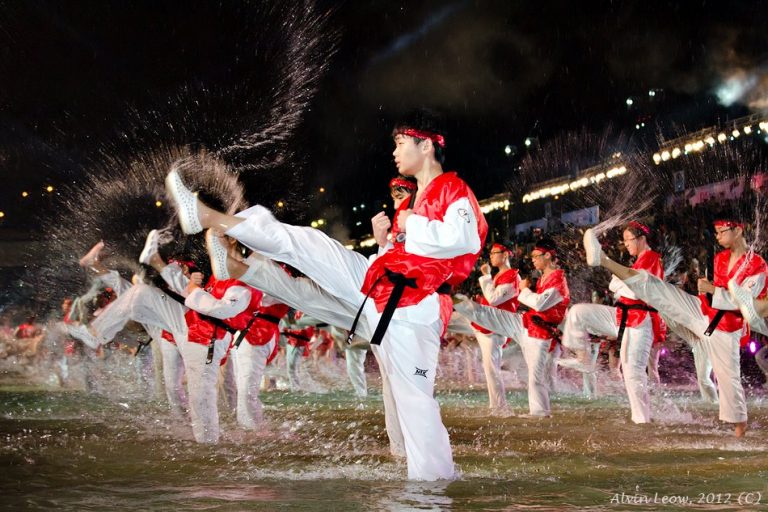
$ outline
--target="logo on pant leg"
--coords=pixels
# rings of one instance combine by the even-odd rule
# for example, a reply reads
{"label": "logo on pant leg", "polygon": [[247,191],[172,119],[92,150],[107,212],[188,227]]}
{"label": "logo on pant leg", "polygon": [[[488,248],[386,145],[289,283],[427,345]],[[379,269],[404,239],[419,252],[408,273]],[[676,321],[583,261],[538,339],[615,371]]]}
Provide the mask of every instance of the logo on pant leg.
{"label": "logo on pant leg", "polygon": [[427,373],[428,369],[420,369],[417,367],[415,367],[415,371],[414,375],[419,376],[423,376],[421,377],[427,378]]}

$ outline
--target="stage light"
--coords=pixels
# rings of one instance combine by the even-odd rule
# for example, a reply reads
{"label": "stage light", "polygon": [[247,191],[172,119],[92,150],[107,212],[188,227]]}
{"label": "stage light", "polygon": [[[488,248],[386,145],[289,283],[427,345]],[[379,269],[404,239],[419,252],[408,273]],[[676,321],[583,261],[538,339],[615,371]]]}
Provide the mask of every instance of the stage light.
{"label": "stage light", "polygon": [[681,150],[677,147],[673,149],[671,153],[672,158],[677,158],[680,156],[681,152]]}
{"label": "stage light", "polygon": [[725,133],[721,133],[717,135],[717,140],[722,143],[726,141],[727,139],[727,137]]}
{"label": "stage light", "polygon": [[161,207],[163,203],[159,200],[158,199],[155,203],[155,206],[159,208],[160,207]]}
{"label": "stage light", "polygon": [[659,153],[655,153],[653,156],[653,160],[658,166],[662,160],[661,156]]}
{"label": "stage light", "polygon": [[663,161],[667,161],[669,160],[671,156],[669,151],[666,150],[661,153],[661,157]]}

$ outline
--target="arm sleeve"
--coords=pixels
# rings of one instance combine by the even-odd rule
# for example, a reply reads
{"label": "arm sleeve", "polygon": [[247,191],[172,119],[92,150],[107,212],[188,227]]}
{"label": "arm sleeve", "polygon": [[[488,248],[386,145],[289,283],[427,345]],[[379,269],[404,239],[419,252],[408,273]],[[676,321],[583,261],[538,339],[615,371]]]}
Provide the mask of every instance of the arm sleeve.
{"label": "arm sleeve", "polygon": [[732,301],[730,294],[726,288],[716,287],[715,291],[712,297],[712,307],[716,309],[727,310],[737,310],[738,306]]}
{"label": "arm sleeve", "polygon": [[426,217],[415,214],[410,215],[406,222],[406,233],[405,250],[409,253],[417,255],[435,258],[451,258],[466,254],[473,254],[480,251],[481,245],[478,229],[477,220],[468,198],[464,197],[459,199],[448,206],[442,221],[430,220]]}
{"label": "arm sleeve", "polygon": [[234,286],[227,289],[224,295],[221,299],[214,298],[211,294],[200,288],[197,288],[191,292],[184,302],[186,306],[200,313],[219,319],[225,319],[233,317],[242,312],[248,307],[251,297],[251,292],[246,288],[239,286]]}
{"label": "arm sleeve", "polygon": [[163,279],[168,285],[171,290],[181,295],[186,296],[186,288],[190,280],[184,275],[180,266],[174,262],[164,267],[160,274]]}
{"label": "arm sleeve", "polygon": [[609,284],[609,289],[618,297],[622,297],[635,300],[637,299],[636,295],[631,291],[623,281],[616,276],[612,274],[612,278]]}
{"label": "arm sleeve", "polygon": [[518,299],[523,304],[536,311],[542,311],[550,308],[562,302],[563,298],[556,288],[548,288],[539,294],[532,292],[530,289],[526,288],[520,292]]}
{"label": "arm sleeve", "polygon": [[494,285],[492,277],[489,275],[484,275],[479,278],[479,283],[484,297],[491,306],[497,306],[517,296],[518,294],[518,290],[516,286],[510,283],[502,284],[498,286]]}

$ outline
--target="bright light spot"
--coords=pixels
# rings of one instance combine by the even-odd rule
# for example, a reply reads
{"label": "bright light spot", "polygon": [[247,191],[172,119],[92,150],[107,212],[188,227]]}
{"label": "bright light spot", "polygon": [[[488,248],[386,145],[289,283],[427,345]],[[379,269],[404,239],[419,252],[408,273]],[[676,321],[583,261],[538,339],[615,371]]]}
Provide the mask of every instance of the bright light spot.
{"label": "bright light spot", "polygon": [[506,155],[510,155],[512,153],[512,149],[510,145],[506,145],[504,149],[504,151]]}
{"label": "bright light spot", "polygon": [[671,154],[672,156],[672,158],[677,158],[680,156],[681,152],[681,150],[677,147],[673,149]]}
{"label": "bright light spot", "polygon": [[663,161],[666,161],[670,159],[670,152],[665,150],[661,153],[661,157]]}
{"label": "bright light spot", "polygon": [[53,186],[49,185],[44,189],[49,193],[53,192],[54,188]]}
{"label": "bright light spot", "polygon": [[718,133],[717,140],[722,143],[726,141],[727,139],[727,137],[725,133],[720,133],[719,135]]}
{"label": "bright light spot", "polygon": [[710,134],[705,140],[705,142],[711,146],[715,144],[715,139]]}
{"label": "bright light spot", "polygon": [[317,222],[318,225],[320,226],[325,225],[325,220],[323,219],[319,219]]}
{"label": "bright light spot", "polygon": [[365,209],[365,204],[361,204],[360,207],[361,209]]}
{"label": "bright light spot", "polygon": [[626,103],[627,106],[632,106],[634,104],[634,100],[631,98],[627,98]]}
{"label": "bright light spot", "polygon": [[29,196],[28,192],[24,191],[20,194],[23,195],[21,196],[25,198]]}
{"label": "bright light spot", "polygon": [[754,354],[757,352],[757,344],[754,342],[756,341],[750,341],[749,346],[750,351],[753,355]]}
{"label": "bright light spot", "polygon": [[277,207],[279,208],[283,208],[284,206],[284,202],[282,201],[278,201],[277,203]]}
{"label": "bright light spot", "polygon": [[382,208],[386,208],[389,206],[386,204],[382,204]]}
{"label": "bright light spot", "polygon": [[660,154],[659,153],[655,153],[653,156],[653,161],[658,165],[661,161],[662,159]]}
{"label": "bright light spot", "polygon": [[323,193],[327,190],[323,187],[320,187],[319,190],[320,193]]}
{"label": "bright light spot", "polygon": [[361,221],[357,221],[356,224],[356,226],[358,226],[362,225],[362,222]]}
{"label": "bright light spot", "polygon": [[662,348],[660,353],[663,357],[664,356],[667,354],[667,350],[666,348]]}
{"label": "bright light spot", "polygon": [[353,212],[357,212],[357,207],[355,206],[352,208]]}
{"label": "bright light spot", "polygon": [[317,228],[318,226],[318,222],[316,221],[312,221],[311,224],[310,224],[312,228]]}
{"label": "bright light spot", "polygon": [[691,151],[692,151],[693,147],[694,146],[690,143],[686,143],[684,147],[684,151],[687,153]]}
{"label": "bright light spot", "polygon": [[5,213],[2,211],[0,211],[0,218],[1,218],[5,217]]}
{"label": "bright light spot", "polygon": [[750,126],[744,126],[743,129],[744,133],[748,135],[752,133],[752,127]]}
{"label": "bright light spot", "polygon": [[649,90],[648,94],[650,97],[654,97],[656,95],[656,91],[652,89],[653,90]]}
{"label": "bright light spot", "polygon": [[530,138],[526,138],[524,142],[524,143],[526,147],[530,147],[532,144],[532,139]]}
{"label": "bright light spot", "polygon": [[734,138],[738,138],[740,135],[740,131],[738,129],[734,129],[732,132],[732,134]]}
{"label": "bright light spot", "polygon": [[721,104],[728,106],[742,99],[750,90],[754,88],[757,83],[757,77],[754,75],[747,75],[742,72],[729,78],[716,90],[716,94]]}
{"label": "bright light spot", "polygon": [[159,200],[158,199],[155,203],[156,208],[157,207],[161,207],[163,203]]}
{"label": "bright light spot", "polygon": [[638,131],[640,129],[640,125],[638,124],[637,123],[635,127]]}

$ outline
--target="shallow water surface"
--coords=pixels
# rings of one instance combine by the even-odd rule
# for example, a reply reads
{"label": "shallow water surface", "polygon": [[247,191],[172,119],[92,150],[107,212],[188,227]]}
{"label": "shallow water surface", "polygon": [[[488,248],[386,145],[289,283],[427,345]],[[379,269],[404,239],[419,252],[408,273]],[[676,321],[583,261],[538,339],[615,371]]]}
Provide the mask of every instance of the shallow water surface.
{"label": "shallow water surface", "polygon": [[[223,441],[214,447],[193,443],[187,422],[172,417],[161,403],[143,398],[122,398],[75,391],[6,386],[0,390],[0,465],[0,487],[4,509],[123,510],[496,510],[516,509],[557,510],[586,507],[592,510],[677,509],[669,501],[692,500],[680,508],[739,510],[763,508],[768,494],[768,446],[763,442],[768,408],[762,395],[750,392],[750,431],[744,440],[733,439],[730,429],[716,421],[716,407],[699,403],[692,389],[658,390],[654,396],[654,414],[660,421],[650,425],[631,425],[628,408],[619,394],[591,401],[566,393],[554,395],[552,419],[492,416],[487,412],[485,391],[442,388],[438,395],[461,475],[456,481],[431,483],[407,482],[405,464],[389,456],[380,396],[375,393],[361,402],[349,390],[312,395],[273,390],[262,395],[270,425],[266,431],[246,433],[239,429],[230,414],[222,413]],[[522,413],[526,398],[523,389],[508,393],[515,410]]]}

